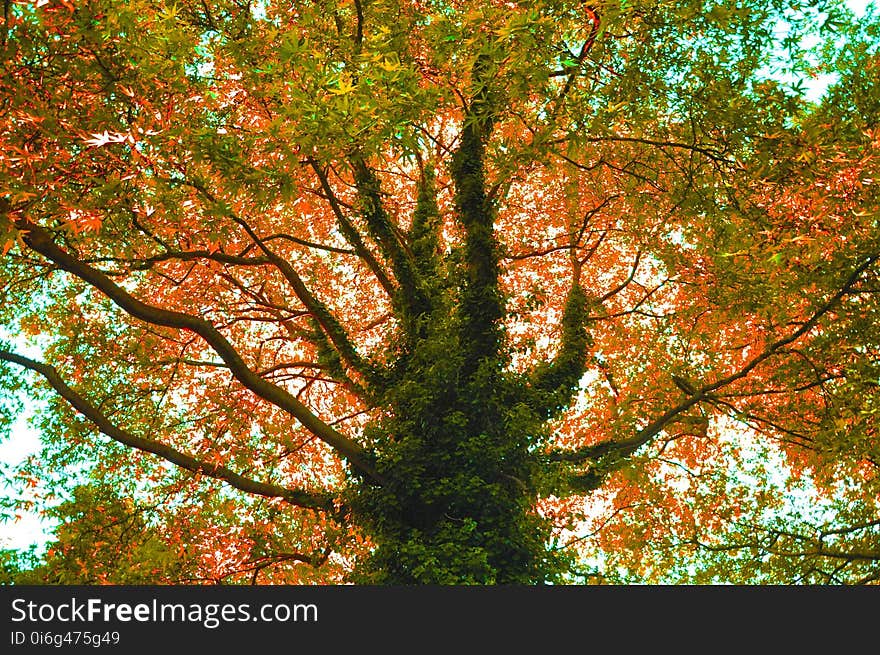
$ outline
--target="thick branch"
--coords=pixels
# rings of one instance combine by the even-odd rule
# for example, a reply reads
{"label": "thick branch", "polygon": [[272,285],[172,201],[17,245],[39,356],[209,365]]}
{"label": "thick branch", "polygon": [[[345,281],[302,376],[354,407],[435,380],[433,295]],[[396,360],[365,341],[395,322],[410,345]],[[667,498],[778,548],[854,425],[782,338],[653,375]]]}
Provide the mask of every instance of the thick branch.
{"label": "thick branch", "polygon": [[[345,362],[372,382],[376,381],[375,371],[359,354],[340,323],[324,303],[319,300],[313,295],[291,264],[268,247],[264,241],[244,219],[227,209],[233,221],[242,228],[270,262],[278,269],[290,285],[296,296],[318,323],[326,334]],[[184,182],[198,190],[210,203],[218,204],[217,198],[201,184],[190,181]]]}
{"label": "thick branch", "polygon": [[539,400],[540,406],[539,411],[555,413],[567,406],[577,389],[580,380],[586,370],[587,352],[590,342],[590,337],[585,327],[587,308],[586,296],[576,280],[570,289],[563,314],[561,343],[556,356],[549,364],[540,365],[531,376],[531,388],[545,397]]}
{"label": "thick branch", "polygon": [[292,287],[297,298],[303,303],[345,362],[355,370],[362,374],[371,382],[375,382],[375,370],[365,359],[360,356],[341,324],[326,305],[314,296],[291,265],[268,248],[263,242],[243,220],[237,221],[243,226]]}
{"label": "thick branch", "polygon": [[358,469],[377,482],[381,479],[367,460],[365,450],[355,442],[333,429],[321,420],[306,406],[285,390],[263,379],[247,366],[232,344],[209,322],[185,313],[167,310],[146,304],[135,298],[105,275],[81,262],[57,246],[48,231],[26,219],[17,221],[17,227],[25,233],[23,239],[27,246],[51,260],[61,268],[86,282],[104,294],[118,306],[135,318],[156,325],[192,331],[202,337],[215,351],[226,364],[235,378],[251,391],[294,416],[307,430],[329,445]]}
{"label": "thick branch", "polygon": [[63,399],[69,402],[71,406],[91,421],[105,435],[124,445],[157,455],[170,462],[184,469],[223,481],[235,488],[251,494],[274,498],[280,498],[294,505],[321,510],[332,510],[333,504],[330,495],[310,493],[254,480],[236,473],[227,467],[202,461],[159,442],[139,437],[114,425],[105,414],[65,383],[54,367],[4,350],[0,350],[0,359],[7,361],[40,373]]}
{"label": "thick branch", "polygon": [[437,272],[439,243],[439,231],[440,221],[434,170],[431,166],[426,166],[423,171],[422,178],[419,184],[417,202],[409,235],[416,267],[423,278],[433,279]]}
{"label": "thick branch", "polygon": [[480,56],[472,67],[475,91],[472,101],[466,111],[460,144],[453,157],[452,174],[456,192],[455,202],[458,215],[465,230],[465,254],[466,276],[461,302],[462,328],[462,347],[466,360],[476,367],[479,361],[496,353],[500,337],[498,325],[503,313],[503,302],[498,289],[499,267],[498,245],[494,232],[494,210],[486,194],[485,173],[485,144],[491,132],[494,120],[486,77],[490,63],[487,57]]}
{"label": "thick branch", "polygon": [[311,241],[298,237],[284,233],[278,233],[263,238],[263,241],[267,243],[276,239],[281,239],[289,241],[293,243],[313,249],[323,250],[322,251],[348,255],[356,255],[355,251],[345,248],[341,248]]}
{"label": "thick branch", "polygon": [[309,157],[308,162],[318,177],[321,186],[333,211],[336,216],[340,231],[345,239],[351,244],[356,254],[365,262],[389,297],[393,298],[395,294],[395,288],[389,277],[373,254],[366,246],[360,234],[346,216],[335,195],[326,173],[314,158]]}
{"label": "thick branch", "polygon": [[131,270],[148,270],[158,263],[170,261],[193,261],[203,259],[236,266],[264,266],[270,263],[269,259],[265,257],[250,257],[231,255],[220,252],[213,252],[206,250],[176,251],[170,250],[149,257],[130,259],[115,257],[107,257],[90,260],[88,263],[108,262],[128,264]]}
{"label": "thick branch", "polygon": [[679,415],[706,399],[711,399],[714,392],[745,377],[759,365],[815,328],[819,321],[834,308],[849,291],[867,269],[877,261],[880,255],[874,254],[869,257],[853,271],[838,291],[825,301],[800,328],[789,335],[772,343],[735,373],[697,388],[690,389],[691,395],[661,415],[629,439],[612,442],[606,442],[573,451],[557,451],[549,454],[548,461],[575,463],[594,461],[610,456],[622,459],[631,455],[639,448],[649,442]]}
{"label": "thick branch", "polygon": [[380,182],[375,174],[360,156],[351,158],[355,184],[360,198],[364,217],[371,236],[378,245],[383,255],[391,264],[392,270],[399,286],[399,297],[403,304],[404,313],[415,316],[428,310],[427,300],[420,291],[419,276],[412,257],[400,241],[382,200]]}

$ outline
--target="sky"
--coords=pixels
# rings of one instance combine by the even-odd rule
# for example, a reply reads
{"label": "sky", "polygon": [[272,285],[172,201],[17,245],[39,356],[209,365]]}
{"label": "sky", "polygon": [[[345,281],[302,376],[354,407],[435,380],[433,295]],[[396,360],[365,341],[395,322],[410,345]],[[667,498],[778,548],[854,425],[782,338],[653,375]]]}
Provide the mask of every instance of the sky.
{"label": "sky", "polygon": [[[7,472],[22,462],[29,456],[40,451],[40,433],[29,424],[29,420],[33,415],[35,407],[25,399],[24,411],[18,415],[11,427],[8,438],[0,440],[0,470]],[[22,512],[20,520],[0,524],[0,548],[8,548],[23,549],[34,543],[42,544],[49,538],[52,525],[41,519],[36,512]],[[40,353],[31,351],[26,348],[19,348],[18,353],[38,359]],[[0,486],[0,494],[6,495],[17,491],[8,486],[4,487]],[[0,336],[6,341],[10,335],[0,332]]]}
{"label": "sky", "polygon": [[[34,415],[34,405],[25,405],[25,410],[18,416],[11,428],[9,437],[0,441],[0,470],[10,470],[41,449],[39,433],[29,425],[29,419]],[[0,549],[5,548],[24,549],[33,544],[44,545],[51,537],[52,524],[44,520],[35,512],[22,512],[20,519],[4,523],[0,522]],[[819,78],[806,81],[807,95],[810,99],[818,99],[833,80],[827,76],[819,76]],[[863,15],[870,0],[848,0],[847,4],[858,17]],[[7,486],[0,488],[0,494],[6,495],[20,492]],[[38,357],[40,353],[28,352],[22,349],[21,354]],[[0,334],[0,338],[10,335]]]}

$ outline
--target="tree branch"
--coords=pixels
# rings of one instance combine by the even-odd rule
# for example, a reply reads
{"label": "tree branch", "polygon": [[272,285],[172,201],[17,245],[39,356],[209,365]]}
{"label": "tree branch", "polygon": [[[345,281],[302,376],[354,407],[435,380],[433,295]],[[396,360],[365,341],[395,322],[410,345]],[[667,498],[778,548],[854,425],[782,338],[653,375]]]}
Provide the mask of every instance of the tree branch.
{"label": "tree branch", "polygon": [[[230,211],[228,212],[232,220],[242,228],[270,262],[277,268],[290,285],[296,296],[318,323],[344,361],[355,370],[362,374],[371,383],[378,382],[376,371],[358,352],[342,326],[326,305],[313,295],[291,264],[268,247],[264,241],[254,230],[245,219]],[[200,183],[187,180],[181,183],[189,185],[196,189],[211,203],[218,204],[218,199]]]}
{"label": "tree branch", "polygon": [[226,482],[233,487],[250,494],[282,499],[297,506],[328,511],[334,509],[331,495],[305,492],[247,478],[221,465],[204,462],[160,442],[139,437],[114,425],[105,414],[65,383],[54,367],[5,350],[0,350],[0,359],[7,361],[40,373],[60,396],[66,400],[71,406],[91,421],[103,434],[124,445],[156,455],[184,469]]}
{"label": "tree branch", "polygon": [[539,411],[553,415],[565,408],[570,402],[586,369],[587,353],[590,343],[590,336],[585,327],[587,312],[587,298],[576,278],[569,292],[562,319],[562,333],[560,347],[553,361],[547,364],[539,365],[531,375],[531,388],[543,397],[539,399]]}
{"label": "tree branch", "polygon": [[321,420],[306,406],[285,390],[263,379],[247,366],[233,345],[209,322],[197,317],[180,312],[167,310],[144,303],[135,298],[105,275],[81,262],[57,246],[48,231],[23,217],[16,222],[16,227],[24,232],[23,239],[28,247],[48,258],[62,269],[84,281],[103,293],[118,306],[132,316],[145,322],[172,328],[189,330],[199,335],[209,344],[226,364],[235,378],[251,391],[295,417],[306,429],[333,448],[356,468],[376,482],[381,482],[380,476],[367,461],[366,452],[360,445],[333,429]]}
{"label": "tree branch", "polygon": [[308,157],[308,162],[316,174],[329,203],[334,213],[343,236],[352,246],[355,252],[366,264],[373,273],[379,283],[391,299],[395,296],[395,288],[390,279],[373,254],[365,245],[360,234],[346,216],[335,195],[326,173],[314,158]]}
{"label": "tree branch", "polygon": [[416,316],[429,310],[428,300],[420,290],[419,275],[411,255],[400,241],[382,200],[380,183],[374,171],[370,169],[359,154],[352,158],[351,164],[354,174],[355,185],[361,200],[362,210],[370,234],[378,245],[382,254],[390,263],[397,282],[399,293],[395,295],[402,301],[404,314]]}
{"label": "tree branch", "polygon": [[465,230],[464,248],[466,277],[461,296],[462,332],[462,343],[465,359],[471,367],[476,367],[481,360],[496,353],[500,337],[498,325],[503,313],[503,302],[498,289],[499,269],[499,256],[497,240],[494,233],[494,213],[492,205],[486,194],[485,173],[485,146],[494,124],[494,111],[486,78],[491,63],[486,56],[480,55],[474,64],[472,74],[475,87],[473,98],[466,109],[460,141],[452,160],[452,175],[455,186],[455,203],[459,219]]}
{"label": "tree branch", "polygon": [[787,336],[772,343],[735,373],[708,384],[692,389],[692,395],[664,413],[628,439],[612,442],[605,442],[573,451],[555,451],[548,455],[549,461],[575,463],[599,460],[610,455],[622,459],[634,453],[637,449],[651,441],[668,424],[680,414],[706,399],[712,398],[712,393],[745,377],[760,364],[776,354],[785,347],[811,331],[826,314],[832,310],[849,291],[864,272],[880,258],[880,254],[872,254],[851,273],[840,289],[823,303],[798,330]]}

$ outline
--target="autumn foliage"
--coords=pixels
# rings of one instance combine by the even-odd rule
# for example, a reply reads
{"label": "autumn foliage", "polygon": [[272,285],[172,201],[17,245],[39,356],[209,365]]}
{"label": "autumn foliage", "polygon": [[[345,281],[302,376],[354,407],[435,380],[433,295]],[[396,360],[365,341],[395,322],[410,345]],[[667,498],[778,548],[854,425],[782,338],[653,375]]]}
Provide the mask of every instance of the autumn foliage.
{"label": "autumn foliage", "polygon": [[[8,424],[17,392],[37,400],[45,451],[16,472],[19,490],[31,482],[62,524],[51,552],[22,579],[49,582],[416,583],[665,582],[874,582],[879,579],[880,347],[878,188],[880,45],[876,13],[857,20],[837,3],[732,2],[401,2],[385,1],[5,2],[0,81],[0,361]],[[136,557],[113,548],[124,525],[140,538]],[[817,76],[831,85],[818,101],[799,86]]]}

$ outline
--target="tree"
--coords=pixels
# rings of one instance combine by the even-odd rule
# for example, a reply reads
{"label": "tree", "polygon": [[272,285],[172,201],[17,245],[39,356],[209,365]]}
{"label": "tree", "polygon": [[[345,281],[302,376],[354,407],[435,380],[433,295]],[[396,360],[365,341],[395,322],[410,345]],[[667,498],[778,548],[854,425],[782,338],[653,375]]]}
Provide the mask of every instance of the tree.
{"label": "tree", "polygon": [[[44,394],[45,455],[20,475],[63,486],[64,471],[87,466],[90,485],[108,486],[188,521],[160,521],[164,544],[187,543],[202,554],[193,577],[234,582],[338,580],[379,583],[527,583],[590,580],[874,581],[880,576],[876,413],[878,394],[877,256],[878,39],[875,13],[858,22],[837,3],[735,2],[410,2],[349,0],[284,3],[231,0],[165,3],[91,1],[4,3],[0,201],[4,239],[2,320],[11,339],[0,352],[7,388]],[[812,75],[837,75],[838,83],[818,106],[796,87]],[[785,481],[800,485],[823,515],[799,515],[785,499]],[[19,345],[26,336],[42,355],[26,358]]]}
{"label": "tree", "polygon": [[52,509],[49,514],[62,522],[57,531],[57,541],[49,544],[43,562],[32,552],[21,554],[14,551],[5,551],[7,583],[20,584],[73,584],[84,585],[107,584],[149,584],[185,580],[187,559],[165,543],[162,531],[150,526],[144,518],[150,508],[131,506],[131,500],[116,497],[110,489],[81,486],[74,489],[72,498]]}

